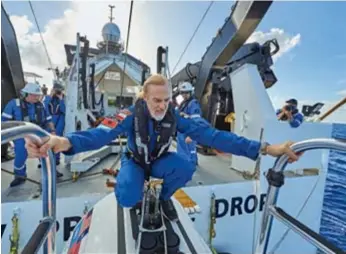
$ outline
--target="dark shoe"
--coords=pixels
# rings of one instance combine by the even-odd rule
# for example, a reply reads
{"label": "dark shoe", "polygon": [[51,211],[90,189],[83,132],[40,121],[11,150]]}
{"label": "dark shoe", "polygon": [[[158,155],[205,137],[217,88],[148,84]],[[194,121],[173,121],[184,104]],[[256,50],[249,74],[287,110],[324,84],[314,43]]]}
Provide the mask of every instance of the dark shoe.
{"label": "dark shoe", "polygon": [[15,179],[10,183],[10,187],[14,187],[22,184],[25,183],[26,179],[23,177],[15,177]]}
{"label": "dark shoe", "polygon": [[56,175],[58,179],[59,178],[63,176],[63,174],[58,171],[56,171]]}
{"label": "dark shoe", "polygon": [[[56,161],[56,166],[59,166],[60,165],[60,161]],[[41,168],[42,167],[41,164],[37,164],[39,165],[36,167]]]}
{"label": "dark shoe", "polygon": [[177,221],[178,219],[178,215],[173,203],[170,198],[170,200],[165,200],[167,201],[161,200],[161,206],[163,214],[168,220],[173,221]]}

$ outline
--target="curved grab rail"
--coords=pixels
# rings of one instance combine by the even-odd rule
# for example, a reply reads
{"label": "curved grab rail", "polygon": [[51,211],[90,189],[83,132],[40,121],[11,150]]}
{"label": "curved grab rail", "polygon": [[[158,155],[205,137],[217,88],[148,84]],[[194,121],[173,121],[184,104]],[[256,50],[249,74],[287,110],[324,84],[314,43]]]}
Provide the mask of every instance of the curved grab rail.
{"label": "curved grab rail", "polygon": [[[277,210],[283,210],[275,207],[280,187],[276,187],[270,184],[267,191],[267,199],[263,211],[262,218],[260,226],[260,232],[257,243],[256,250],[256,254],[263,254],[267,252],[272,225],[273,219],[273,215],[279,219],[284,222],[288,222],[283,217],[287,217],[290,215],[282,216],[285,212],[281,212],[278,216]],[[338,150],[346,152],[346,142],[340,140],[332,139],[311,139],[300,142],[294,143],[291,147],[294,152],[304,152],[309,150],[322,149],[331,149]],[[309,236],[304,234],[301,230],[297,230],[293,224],[294,223],[285,223],[290,227],[302,235],[313,244],[327,253],[336,253],[329,246],[325,246],[325,243],[323,243],[316,241]],[[288,162],[288,155],[283,155],[277,159],[272,170],[274,173],[283,172]]]}
{"label": "curved grab rail", "polygon": [[[55,157],[52,151],[50,149],[48,152],[48,157],[44,158],[41,158],[42,168],[41,166],[42,189],[43,213],[43,217],[49,217],[53,218],[53,225],[47,236],[44,246],[44,253],[55,253],[56,249],[56,180],[56,170]],[[14,121],[10,121],[6,122],[1,122],[1,145],[17,139],[28,137],[40,144],[42,144],[42,138],[49,136],[48,132],[45,131],[36,125],[27,122]]]}

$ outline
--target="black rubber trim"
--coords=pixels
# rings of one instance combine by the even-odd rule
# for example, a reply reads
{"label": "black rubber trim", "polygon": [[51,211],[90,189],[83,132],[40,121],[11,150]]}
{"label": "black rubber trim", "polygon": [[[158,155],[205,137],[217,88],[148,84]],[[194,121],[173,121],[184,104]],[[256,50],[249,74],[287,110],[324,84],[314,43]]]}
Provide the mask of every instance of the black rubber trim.
{"label": "black rubber trim", "polygon": [[198,254],[186,232],[183,226],[180,221],[178,221],[176,222],[180,230],[182,235],[183,235],[184,240],[186,243],[189,249],[192,254]]}
{"label": "black rubber trim", "polygon": [[118,204],[117,207],[117,224],[118,230],[117,232],[118,248],[117,254],[126,254],[126,243],[125,234],[124,215],[124,211],[122,207]]}
{"label": "black rubber trim", "polygon": [[47,218],[46,220],[41,221],[39,225],[37,227],[26,245],[21,253],[24,254],[28,254],[37,253],[41,247],[45,240],[51,228],[53,223],[52,219]]}
{"label": "black rubber trim", "polygon": [[345,252],[333,244],[331,243],[324,237],[319,234],[318,234],[305,225],[288,214],[282,209],[278,207],[275,207],[276,211],[285,219],[303,231],[307,234],[312,238],[313,238],[317,241],[325,246],[332,251],[337,254],[345,254],[346,252]]}
{"label": "black rubber trim", "polygon": [[137,241],[137,240],[139,233],[139,226],[138,226],[140,222],[138,221],[137,217],[136,210],[135,208],[131,208],[130,211],[131,224],[132,232],[133,239]]}

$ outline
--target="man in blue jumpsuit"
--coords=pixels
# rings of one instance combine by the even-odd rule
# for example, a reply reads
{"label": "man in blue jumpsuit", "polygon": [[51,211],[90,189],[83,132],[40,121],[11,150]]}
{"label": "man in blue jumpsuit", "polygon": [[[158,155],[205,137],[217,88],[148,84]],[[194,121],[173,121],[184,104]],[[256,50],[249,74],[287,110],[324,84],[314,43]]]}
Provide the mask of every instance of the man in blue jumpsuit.
{"label": "man in blue jumpsuit", "polygon": [[179,112],[174,110],[171,103],[171,89],[166,78],[160,75],[153,75],[145,81],[143,88],[143,99],[138,99],[135,105],[117,115],[117,122],[114,128],[102,127],[68,134],[64,137],[52,136],[44,140],[45,144],[40,146],[26,138],[26,147],[31,157],[45,157],[49,148],[56,152],[60,151],[70,155],[86,151],[94,150],[106,145],[123,133],[127,133],[128,141],[128,151],[122,156],[120,172],[117,177],[117,183],[115,189],[115,193],[118,203],[123,207],[134,207],[142,198],[144,180],[148,179],[148,175],[163,179],[163,186],[161,194],[161,205],[164,215],[171,220],[177,220],[178,216],[171,199],[176,190],[184,186],[192,177],[196,167],[177,153],[167,152],[176,130],[185,134],[200,143],[228,153],[247,157],[256,160],[260,154],[269,154],[275,157],[286,153],[292,161],[297,160],[297,155],[290,149],[291,141],[278,145],[272,145],[240,137],[230,132],[216,130],[209,125],[202,122],[180,116]]}
{"label": "man in blue jumpsuit", "polygon": [[[179,87],[179,91],[182,96],[184,100],[179,107],[180,114],[185,117],[194,118],[200,118],[202,113],[199,102],[193,97],[194,86],[188,82],[183,82]],[[194,165],[196,166],[198,163],[197,149],[196,148],[197,142],[193,140],[188,136],[187,137],[184,133],[178,132],[177,139],[177,153],[184,157]]]}
{"label": "man in blue jumpsuit", "polygon": [[298,108],[298,104],[297,100],[292,98],[293,99],[288,100],[284,106],[282,108],[277,110],[276,114],[278,118],[278,120],[283,121],[288,121],[290,125],[292,128],[296,128],[300,126],[302,123],[304,119],[304,116],[299,112]]}
{"label": "man in blue jumpsuit", "polygon": [[[52,120],[55,127],[56,133],[56,135],[61,136],[63,136],[65,125],[65,110],[66,112],[65,105],[64,96],[63,92],[64,88],[60,83],[56,82],[54,82],[53,88],[51,96],[46,96],[45,102],[45,106],[47,107],[49,112],[52,117]],[[60,153],[56,153],[56,165],[60,165]]]}
{"label": "man in blue jumpsuit", "polygon": [[[40,100],[42,93],[39,84],[33,83],[27,83],[21,91],[22,95],[20,99],[12,99],[6,106],[2,114],[2,121],[6,121],[13,120],[31,122],[38,125],[43,128],[52,133],[55,134],[55,129],[53,123],[51,122],[52,118],[49,113]],[[10,187],[13,187],[21,184],[25,182],[26,172],[26,166],[27,152],[25,148],[25,144],[24,139],[19,139],[15,141],[14,140],[15,150],[14,169],[15,179],[11,182]]]}

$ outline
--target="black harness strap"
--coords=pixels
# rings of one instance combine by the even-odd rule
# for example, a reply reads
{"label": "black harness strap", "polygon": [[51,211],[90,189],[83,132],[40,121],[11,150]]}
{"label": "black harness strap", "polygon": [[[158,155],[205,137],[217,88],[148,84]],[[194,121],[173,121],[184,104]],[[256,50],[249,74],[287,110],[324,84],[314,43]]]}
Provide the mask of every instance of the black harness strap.
{"label": "black harness strap", "polygon": [[135,105],[134,120],[135,142],[135,151],[132,151],[132,155],[137,162],[142,166],[145,171],[145,179],[148,180],[151,174],[151,162],[158,158],[163,154],[168,151],[172,138],[175,134],[176,126],[176,121],[173,107],[170,103],[166,114],[163,120],[159,122],[155,122],[155,130],[158,134],[155,146],[151,154],[149,151],[150,139],[148,127],[149,120],[150,118],[145,101],[141,99],[137,100]]}
{"label": "black harness strap", "polygon": [[58,97],[54,96],[53,96],[48,106],[49,107],[49,111],[51,115],[60,115],[64,113],[62,111],[61,113],[60,106],[60,101]]}
{"label": "black harness strap", "polygon": [[44,111],[44,107],[41,101],[34,104],[35,108],[35,114],[34,119],[30,119],[29,113],[28,110],[28,103],[23,100],[20,100],[20,105],[22,116],[22,121],[30,122],[38,125],[41,126],[45,123]]}

